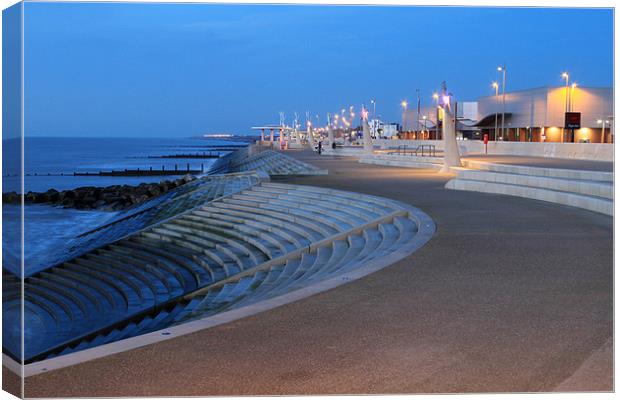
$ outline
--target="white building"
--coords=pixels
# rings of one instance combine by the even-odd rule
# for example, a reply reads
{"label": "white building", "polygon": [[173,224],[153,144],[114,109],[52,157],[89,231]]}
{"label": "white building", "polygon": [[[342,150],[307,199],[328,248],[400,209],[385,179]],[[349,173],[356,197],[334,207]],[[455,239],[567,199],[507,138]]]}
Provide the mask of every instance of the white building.
{"label": "white building", "polygon": [[386,123],[382,122],[378,119],[373,119],[369,121],[370,132],[373,138],[390,138],[398,134],[398,124],[394,123]]}

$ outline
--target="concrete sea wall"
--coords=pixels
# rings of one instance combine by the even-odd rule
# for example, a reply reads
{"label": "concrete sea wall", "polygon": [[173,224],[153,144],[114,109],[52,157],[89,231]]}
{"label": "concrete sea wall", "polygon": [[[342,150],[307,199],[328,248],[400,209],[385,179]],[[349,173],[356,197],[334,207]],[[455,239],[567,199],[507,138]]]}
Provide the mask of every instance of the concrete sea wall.
{"label": "concrete sea wall", "polygon": [[[488,154],[505,155],[532,156],[603,161],[613,161],[613,144],[579,143],[566,143],[548,142],[544,143],[524,142],[489,142],[488,147]],[[443,150],[443,141],[427,140],[401,140],[379,139],[374,141],[375,148],[387,149],[405,145],[410,149],[414,149],[419,145],[435,145],[436,150]],[[484,143],[481,141],[458,141],[460,155],[477,154],[484,153]]]}

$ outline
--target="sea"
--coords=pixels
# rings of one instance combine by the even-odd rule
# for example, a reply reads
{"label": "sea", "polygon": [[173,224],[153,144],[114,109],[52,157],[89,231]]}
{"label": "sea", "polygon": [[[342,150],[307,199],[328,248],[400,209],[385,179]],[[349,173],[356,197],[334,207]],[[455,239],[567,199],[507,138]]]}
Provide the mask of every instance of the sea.
{"label": "sea", "polygon": [[[191,169],[207,169],[216,159],[149,158],[157,156],[209,152],[219,146],[240,146],[243,142],[215,139],[187,138],[104,138],[35,137],[24,139],[24,191],[43,192],[53,188],[60,191],[85,186],[136,185],[143,182],[158,182],[162,180],[180,178],[174,175],[147,177],[73,176],[73,172],[93,172],[130,169],[174,169],[176,163],[179,169],[186,169],[189,162]],[[95,211],[81,211],[52,205],[25,205],[24,230],[24,275],[28,276],[36,272],[29,268],[33,260],[44,255],[50,248],[61,245],[68,240],[113,218],[117,212]],[[2,266],[17,275],[21,275],[20,258],[21,250],[20,237],[21,221],[20,206],[3,203],[2,212]],[[20,162],[21,144],[20,139],[3,140],[3,151],[2,192],[21,192]]]}

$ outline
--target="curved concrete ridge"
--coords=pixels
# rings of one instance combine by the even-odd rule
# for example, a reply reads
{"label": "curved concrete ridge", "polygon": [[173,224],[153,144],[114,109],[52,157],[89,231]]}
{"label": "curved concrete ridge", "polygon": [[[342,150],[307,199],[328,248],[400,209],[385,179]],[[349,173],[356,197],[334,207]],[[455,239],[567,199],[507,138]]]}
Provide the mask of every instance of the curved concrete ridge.
{"label": "curved concrete ridge", "polygon": [[599,197],[605,199],[613,200],[613,187],[612,183],[598,181],[558,178],[518,174],[502,173],[488,171],[470,170],[462,169],[457,171],[457,179],[474,180],[515,185],[526,186],[578,194],[593,197]]}
{"label": "curved concrete ridge", "polygon": [[[307,274],[309,285],[300,288],[293,285],[284,293],[276,291],[277,296],[270,297],[259,291],[258,301],[253,302],[247,297],[240,302],[238,306],[207,317],[194,320],[149,333],[82,350],[29,364],[24,367],[25,377],[60,368],[151,344],[229,322],[241,318],[252,315],[328,290],[363,277],[388,266],[404,258],[417,250],[430,240],[435,231],[435,225],[430,217],[417,208],[398,202],[373,196],[369,196],[402,208],[402,212],[396,214],[406,216],[416,224],[417,232],[408,240],[393,236],[390,229],[399,229],[385,225],[378,221],[372,221],[369,226],[374,224],[382,234],[397,239],[386,243],[390,246],[378,252],[367,248],[366,255],[377,252],[376,257],[368,257],[353,268],[343,268],[356,262],[353,255],[356,250],[351,250],[344,254],[335,255],[335,250],[327,260],[334,259],[338,261],[335,265],[341,268],[334,268],[323,280],[320,275],[313,280],[312,274]],[[351,237],[369,232],[362,227],[357,227],[349,232],[339,234],[330,241],[312,246],[316,251],[315,265],[321,266],[319,252],[327,246],[336,246],[339,237],[355,242]],[[20,375],[21,366],[8,357],[4,356],[5,367]],[[271,263],[255,270],[254,277],[265,272],[266,268],[278,263]],[[332,192],[359,196],[358,194],[324,189],[324,193]],[[248,272],[238,277],[237,283],[248,277],[252,273]],[[312,254],[312,249],[308,248],[304,254]],[[234,288],[226,293],[234,293]],[[281,288],[288,289],[287,284]],[[398,218],[395,214],[389,217]],[[312,189],[305,185],[304,189]]]}
{"label": "curved concrete ridge", "polygon": [[569,206],[576,207],[608,215],[613,215],[613,173],[607,172],[534,167],[517,165],[509,165],[468,160],[463,162],[469,167],[476,169],[455,168],[451,171],[456,173],[456,178],[446,183],[445,188],[457,190],[475,191],[485,193],[501,194],[538,200]]}
{"label": "curved concrete ridge", "polygon": [[613,182],[614,172],[593,171],[558,168],[552,168],[534,167],[522,165],[515,165],[495,163],[483,161],[471,160],[464,158],[462,161],[464,167],[480,170],[496,172],[509,173],[525,175],[550,177],[559,178],[581,180],[599,181],[604,182]]}
{"label": "curved concrete ridge", "polygon": [[271,176],[286,175],[322,175],[327,174],[327,170],[322,170],[312,165],[288,156],[282,153],[271,150],[265,150],[251,156],[231,162],[231,170],[240,172],[247,171],[263,171]]}
{"label": "curved concrete ridge", "polygon": [[613,201],[606,199],[566,192],[535,187],[476,180],[458,179],[454,179],[445,184],[447,189],[473,191],[485,193],[501,194],[543,201],[575,207],[601,213],[612,216],[613,214]]}
{"label": "curved concrete ridge", "polygon": [[[613,172],[556,168],[534,167],[530,166],[505,164],[474,160],[462,159],[463,167],[451,168],[450,172],[456,174],[456,178],[446,183],[445,188],[450,189],[509,195],[576,207],[613,216]],[[359,163],[410,168],[440,170],[441,166],[434,157],[421,157],[397,155],[386,155],[374,154],[359,157]]]}

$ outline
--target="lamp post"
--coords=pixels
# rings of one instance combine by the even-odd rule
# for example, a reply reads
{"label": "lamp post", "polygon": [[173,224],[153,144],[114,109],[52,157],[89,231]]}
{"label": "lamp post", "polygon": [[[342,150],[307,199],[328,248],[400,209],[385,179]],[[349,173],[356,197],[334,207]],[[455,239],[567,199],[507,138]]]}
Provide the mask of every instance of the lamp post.
{"label": "lamp post", "polygon": [[[568,93],[569,87],[569,75],[567,72],[563,72],[561,76],[564,80],[565,78],[565,113],[568,112],[569,108],[569,91]],[[566,142],[565,135],[565,122],[563,123],[562,132],[562,142]]]}
{"label": "lamp post", "polygon": [[[497,105],[496,103],[495,112],[495,118],[494,137],[494,141],[498,141],[497,140],[498,118]],[[499,85],[496,81],[492,83],[492,86],[495,90],[495,98],[497,104],[499,101]]]}
{"label": "lamp post", "polygon": [[416,126],[415,128],[416,132],[419,132],[420,130],[419,124],[421,103],[420,100],[420,89],[416,89],[417,99],[417,105],[416,122]]}
{"label": "lamp post", "polygon": [[596,121],[598,124],[602,124],[602,134],[601,143],[605,143],[605,125],[608,124],[609,126],[610,122],[609,120],[602,120],[600,119]]}
{"label": "lamp post", "polygon": [[497,68],[498,72],[502,72],[502,109],[501,130],[501,139],[503,142],[504,138],[504,134],[505,116],[505,105],[506,83],[506,64],[502,65]]}
{"label": "lamp post", "polygon": [[370,101],[373,106],[373,111],[372,118],[375,119],[376,119],[376,100],[373,99]]}
{"label": "lamp post", "polygon": [[406,132],[406,113],[408,104],[406,100],[403,100],[401,103],[401,107],[403,108],[403,112],[402,117],[403,126],[402,130]]}
{"label": "lamp post", "polygon": [[439,96],[437,92],[434,92],[432,96],[435,101],[436,105],[436,115],[435,134],[435,139],[438,140],[439,138],[439,132],[438,128],[439,124]]}

